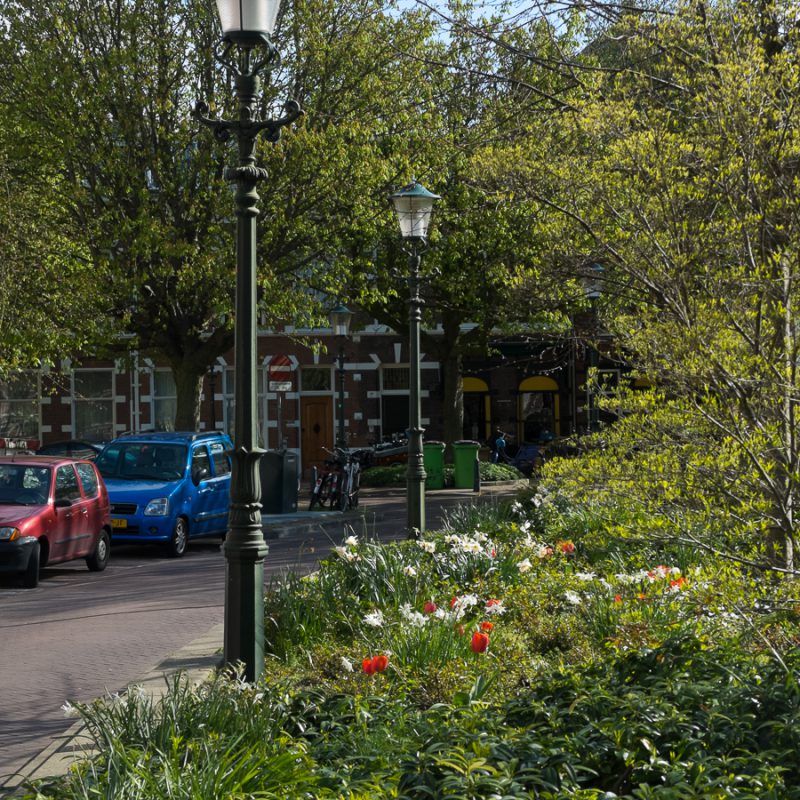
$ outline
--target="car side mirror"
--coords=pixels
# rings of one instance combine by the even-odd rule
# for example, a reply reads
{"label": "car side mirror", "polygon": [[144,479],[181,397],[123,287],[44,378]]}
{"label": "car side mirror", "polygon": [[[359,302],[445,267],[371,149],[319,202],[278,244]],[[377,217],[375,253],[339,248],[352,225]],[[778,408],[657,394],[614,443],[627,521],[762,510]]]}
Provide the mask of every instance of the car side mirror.
{"label": "car side mirror", "polygon": [[69,499],[65,498],[57,498],[54,503],[54,508],[66,508],[71,507],[72,503]]}
{"label": "car side mirror", "polygon": [[210,471],[206,468],[200,468],[193,473],[193,482],[197,485],[202,481],[207,479],[211,477]]}

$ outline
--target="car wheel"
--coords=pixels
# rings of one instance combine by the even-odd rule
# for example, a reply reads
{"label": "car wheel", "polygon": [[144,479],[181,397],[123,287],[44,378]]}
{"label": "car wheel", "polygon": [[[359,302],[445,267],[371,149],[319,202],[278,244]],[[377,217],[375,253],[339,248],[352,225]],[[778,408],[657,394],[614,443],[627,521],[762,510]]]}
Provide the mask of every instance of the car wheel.
{"label": "car wheel", "polygon": [[23,574],[23,584],[25,588],[34,588],[38,585],[40,569],[40,546],[38,541],[31,553],[27,566]]}
{"label": "car wheel", "polygon": [[188,543],[188,528],[185,518],[179,517],[176,521],[172,537],[167,546],[168,555],[174,558],[178,558],[183,556],[186,550]]}
{"label": "car wheel", "polygon": [[95,550],[92,555],[86,558],[86,563],[89,570],[95,572],[103,571],[106,567],[110,556],[110,542],[108,534],[105,530],[102,530],[98,539]]}

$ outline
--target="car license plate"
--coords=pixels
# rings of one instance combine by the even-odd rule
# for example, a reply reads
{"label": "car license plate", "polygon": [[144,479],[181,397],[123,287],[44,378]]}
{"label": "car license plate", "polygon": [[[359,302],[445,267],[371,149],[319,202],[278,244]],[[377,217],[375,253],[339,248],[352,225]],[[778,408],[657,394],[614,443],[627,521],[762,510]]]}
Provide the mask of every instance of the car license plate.
{"label": "car license plate", "polygon": [[113,528],[127,528],[128,523],[126,519],[122,519],[112,518],[111,523]]}

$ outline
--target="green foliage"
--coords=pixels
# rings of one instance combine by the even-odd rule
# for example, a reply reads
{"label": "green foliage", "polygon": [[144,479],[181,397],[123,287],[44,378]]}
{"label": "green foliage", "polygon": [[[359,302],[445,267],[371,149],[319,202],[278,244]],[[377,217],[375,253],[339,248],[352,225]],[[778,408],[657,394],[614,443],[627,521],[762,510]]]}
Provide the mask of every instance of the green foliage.
{"label": "green foliage", "polygon": [[[101,755],[61,780],[39,786],[40,798],[211,796],[318,797],[527,797],[568,798],[800,797],[797,755],[800,714],[800,589],[789,579],[765,583],[741,567],[698,556],[678,566],[644,538],[602,546],[602,506],[579,507],[547,495],[529,494],[515,502],[453,515],[445,532],[383,548],[351,537],[307,580],[288,576],[270,587],[265,611],[268,658],[263,681],[251,686],[227,672],[194,689],[176,679],[158,704],[139,691],[79,708]],[[360,670],[361,660],[385,654],[387,669],[370,675]],[[487,631],[491,642],[484,653],[472,652],[472,636]]]}

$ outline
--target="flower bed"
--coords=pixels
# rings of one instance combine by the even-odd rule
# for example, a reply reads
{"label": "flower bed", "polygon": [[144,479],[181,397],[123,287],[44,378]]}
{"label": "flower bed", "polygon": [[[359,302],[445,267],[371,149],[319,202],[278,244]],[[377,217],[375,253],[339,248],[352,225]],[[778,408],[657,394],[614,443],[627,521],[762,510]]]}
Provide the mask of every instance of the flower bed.
{"label": "flower bed", "polygon": [[102,757],[47,788],[47,797],[504,798],[800,798],[799,592],[792,581],[764,581],[734,565],[698,560],[696,553],[647,542],[601,540],[589,509],[564,509],[536,495],[511,505],[457,512],[441,533],[389,547],[348,538],[310,580],[289,577],[272,587],[266,602],[267,669],[258,686],[224,673],[198,689],[177,684],[158,708],[136,695],[79,709],[99,743]]}

